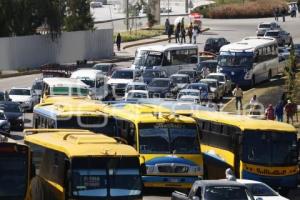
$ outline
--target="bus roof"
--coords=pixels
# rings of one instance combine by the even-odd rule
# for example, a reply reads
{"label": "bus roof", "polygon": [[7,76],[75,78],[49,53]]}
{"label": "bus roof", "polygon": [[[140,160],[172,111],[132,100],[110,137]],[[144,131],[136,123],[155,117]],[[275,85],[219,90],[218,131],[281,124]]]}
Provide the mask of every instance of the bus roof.
{"label": "bus roof", "polygon": [[72,100],[74,101],[59,102],[52,104],[48,104],[46,103],[37,105],[34,109],[34,113],[40,114],[51,118],[61,117],[78,116],[93,116],[97,115],[101,116],[104,114],[101,112],[106,105],[104,104],[98,103],[94,101],[89,101],[81,100],[75,101],[77,100]]}
{"label": "bus roof", "polygon": [[109,115],[118,118],[123,118],[135,123],[168,123],[166,122],[175,123],[183,122],[186,123],[195,123],[194,119],[181,115],[179,115],[170,111],[171,110],[161,106],[160,106],[148,104],[129,104],[123,103],[125,104],[116,104],[112,106],[105,107],[103,111],[104,112]]}
{"label": "bus roof", "polygon": [[246,116],[240,115],[233,115],[225,113],[219,112],[212,112],[200,111],[198,112],[194,112],[193,115],[194,118],[201,119],[209,121],[217,122],[226,124],[238,127],[243,131],[246,130],[272,130],[277,131],[292,132],[296,132],[296,130],[292,125],[285,123],[275,121],[271,120],[264,120],[254,119]]}
{"label": "bus roof", "polygon": [[252,52],[257,48],[267,45],[272,44],[277,44],[276,39],[269,37],[246,37],[240,41],[233,43],[231,43],[222,47],[221,46],[220,52],[224,51],[241,52]]}
{"label": "bus roof", "polygon": [[[69,102],[67,103],[71,102],[86,101],[92,101],[92,100],[85,96],[50,96],[42,99],[42,104],[51,104],[63,102]],[[40,105],[39,103],[38,105]]]}
{"label": "bus roof", "polygon": [[44,83],[45,83],[51,87],[62,87],[79,88],[77,87],[84,88],[89,88],[88,85],[87,85],[81,81],[77,79],[71,78],[61,78],[55,77],[57,78],[45,78],[43,79]]}
{"label": "bus roof", "polygon": [[166,45],[157,45],[145,46],[138,48],[138,51],[144,50],[145,51],[154,51],[163,52],[167,50],[173,50],[188,49],[195,48],[193,49],[198,49],[198,46],[193,44],[168,44]]}
{"label": "bus roof", "polygon": [[105,77],[105,76],[101,70],[93,69],[94,68],[89,68],[87,69],[79,69],[73,72],[71,76],[71,78],[76,78],[74,79],[80,78],[78,79],[83,78],[87,78],[91,80],[95,80],[98,77]]}
{"label": "bus roof", "polygon": [[[90,156],[138,156],[138,154],[134,148],[130,146],[118,143],[114,138],[109,137],[102,134],[96,134],[92,132],[84,130],[53,129],[48,129],[42,130],[36,130],[35,134],[26,134],[24,139],[26,143],[27,142],[42,146],[46,148],[61,152],[65,154],[69,157]],[[31,130],[27,131],[30,132]]]}

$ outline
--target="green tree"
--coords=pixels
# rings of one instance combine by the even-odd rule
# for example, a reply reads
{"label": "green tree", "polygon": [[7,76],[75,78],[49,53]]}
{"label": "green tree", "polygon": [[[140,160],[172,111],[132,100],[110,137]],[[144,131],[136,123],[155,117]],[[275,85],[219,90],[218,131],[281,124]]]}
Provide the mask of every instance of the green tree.
{"label": "green tree", "polygon": [[64,27],[66,31],[71,31],[88,30],[92,30],[94,27],[93,19],[91,14],[90,11],[90,1],[88,0],[66,0],[66,16],[64,22]]}

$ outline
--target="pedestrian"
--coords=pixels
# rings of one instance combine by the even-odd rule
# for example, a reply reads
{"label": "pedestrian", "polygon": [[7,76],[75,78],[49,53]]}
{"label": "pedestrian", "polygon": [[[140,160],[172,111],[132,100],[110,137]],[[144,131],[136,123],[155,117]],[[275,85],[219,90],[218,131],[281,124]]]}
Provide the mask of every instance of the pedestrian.
{"label": "pedestrian", "polygon": [[300,0],[298,0],[297,3],[298,12],[300,13]]}
{"label": "pedestrian", "polygon": [[275,109],[275,113],[277,121],[283,122],[284,107],[284,103],[285,102],[281,101],[276,105]]}
{"label": "pedestrian", "polygon": [[187,36],[188,34],[190,45],[192,42],[193,28],[192,22],[191,21],[189,28],[188,26]]}
{"label": "pedestrian", "polygon": [[186,38],[185,40],[186,35],[186,31],[184,27],[181,29],[181,43],[186,43]]}
{"label": "pedestrian", "polygon": [[249,114],[252,115],[258,115],[261,114],[256,111],[258,102],[257,100],[257,96],[255,94],[251,99],[249,103],[250,105],[250,110]]}
{"label": "pedestrian", "polygon": [[176,43],[180,43],[180,37],[179,39],[180,33],[181,24],[179,22],[176,26],[175,33],[175,41]]}
{"label": "pedestrian", "polygon": [[287,103],[284,108],[287,119],[287,123],[289,123],[291,119],[291,124],[292,123],[293,123],[294,107],[291,101],[292,100],[288,100]]}
{"label": "pedestrian", "polygon": [[169,25],[168,31],[168,35],[169,43],[171,43],[171,40],[173,32],[173,25]]}
{"label": "pedestrian", "polygon": [[296,4],[295,3],[292,7],[292,9],[293,17],[297,17],[297,11],[298,9]]}
{"label": "pedestrian", "polygon": [[275,7],[274,15],[275,17],[275,21],[279,21],[278,20],[279,13],[280,11],[278,7],[276,9]]}
{"label": "pedestrian", "polygon": [[193,36],[193,43],[195,44],[198,42],[196,40],[198,33],[197,27],[193,27],[192,38]]}
{"label": "pedestrian", "polygon": [[275,111],[272,105],[273,104],[269,104],[269,105],[265,112],[265,116],[267,120],[275,120]]}
{"label": "pedestrian", "polygon": [[283,20],[283,22],[285,22],[286,10],[286,9],[287,8],[283,7],[282,6],[281,13]]}
{"label": "pedestrian", "polygon": [[[236,100],[236,110],[239,110],[239,107],[242,111],[242,107],[244,107],[242,105],[243,91],[237,84],[236,87],[233,91],[232,93]],[[240,104],[240,108],[238,105]]]}
{"label": "pedestrian", "polygon": [[168,32],[170,24],[168,17],[165,22],[165,33],[168,34]]}
{"label": "pedestrian", "polygon": [[116,42],[118,51],[120,51],[121,47],[121,41],[122,39],[120,33],[118,33],[116,38]]}
{"label": "pedestrian", "polygon": [[257,103],[257,96],[255,94],[251,99],[249,103],[252,105],[258,104]]}

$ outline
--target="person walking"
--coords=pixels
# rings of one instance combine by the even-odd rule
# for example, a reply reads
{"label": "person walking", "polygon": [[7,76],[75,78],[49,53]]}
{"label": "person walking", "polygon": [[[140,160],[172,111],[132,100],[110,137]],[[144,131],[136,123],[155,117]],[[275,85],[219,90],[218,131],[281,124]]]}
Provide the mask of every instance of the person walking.
{"label": "person walking", "polygon": [[281,101],[275,106],[275,114],[277,121],[283,122],[284,107],[284,103],[285,102]]}
{"label": "person walking", "polygon": [[186,31],[184,27],[181,29],[181,43],[186,43],[186,38],[185,40],[186,36]]}
{"label": "person walking", "polygon": [[121,41],[122,39],[120,33],[118,33],[116,38],[116,42],[118,51],[120,51],[121,47]]}
{"label": "person walking", "polygon": [[255,94],[251,99],[249,103],[249,104],[254,105],[258,103],[257,101],[257,97]]}
{"label": "person walking", "polygon": [[280,11],[278,7],[277,8],[276,7],[274,12],[275,20],[276,21],[278,21],[278,19]]}
{"label": "person walking", "polygon": [[265,116],[267,120],[275,120],[275,111],[272,105],[273,104],[269,104],[269,105],[265,112]]}
{"label": "person walking", "polygon": [[180,37],[179,39],[180,33],[180,29],[181,25],[179,22],[176,26],[175,33],[175,41],[176,43],[180,43]]}
{"label": "person walking", "polygon": [[257,102],[257,97],[255,94],[251,99],[249,103],[250,105],[250,110],[249,114],[252,115],[256,115],[261,113],[256,112],[258,101]]}
{"label": "person walking", "polygon": [[287,123],[291,122],[290,121],[290,119],[292,124],[293,122],[294,107],[293,105],[290,99],[289,101],[288,99],[287,103],[284,108],[287,119]]}
{"label": "person walking", "polygon": [[168,34],[168,32],[170,24],[168,17],[165,22],[165,34]]}
{"label": "person walking", "polygon": [[170,25],[168,29],[168,38],[170,44],[171,42],[171,40],[173,32],[173,25]]}
{"label": "person walking", "polygon": [[[243,91],[237,84],[236,87],[233,91],[232,93],[236,100],[236,110],[239,110],[239,107],[242,111],[242,107],[244,107],[242,105]],[[238,105],[240,104],[240,108]]]}
{"label": "person walking", "polygon": [[196,39],[197,39],[198,32],[197,27],[194,27],[193,30],[192,35],[193,39],[193,43],[196,44],[197,43]]}
{"label": "person walking", "polygon": [[281,13],[283,20],[283,22],[285,22],[286,10],[286,8],[284,7],[282,7]]}
{"label": "person walking", "polygon": [[192,42],[193,28],[192,22],[191,21],[189,28],[188,26],[187,36],[188,34],[190,45]]}

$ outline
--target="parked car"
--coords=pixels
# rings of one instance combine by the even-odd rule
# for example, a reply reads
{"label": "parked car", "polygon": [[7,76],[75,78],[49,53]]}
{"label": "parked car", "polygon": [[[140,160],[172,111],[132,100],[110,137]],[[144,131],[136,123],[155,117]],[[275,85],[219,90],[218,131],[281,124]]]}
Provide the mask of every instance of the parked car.
{"label": "parked car", "polygon": [[204,47],[204,51],[215,53],[218,53],[221,47],[225,45],[231,43],[225,39],[226,38],[220,37],[218,38],[208,38],[205,43]]}
{"label": "parked car", "polygon": [[18,103],[7,101],[0,101],[0,110],[3,110],[5,115],[7,118],[10,124],[11,128],[11,130],[18,130],[22,131],[24,127],[23,114]]}
{"label": "parked car", "polygon": [[148,86],[149,96],[151,98],[162,98],[174,96],[171,94],[171,90],[175,87],[174,86],[171,82],[169,78],[154,78],[151,83],[150,82]]}
{"label": "parked car", "polygon": [[224,94],[228,94],[231,93],[233,84],[230,78],[230,77],[223,73],[211,73],[205,78],[210,79],[214,79],[218,80],[219,84],[220,82],[223,87],[224,93]]}
{"label": "parked car", "polygon": [[209,98],[208,95],[210,91],[210,89],[208,85],[209,84],[203,83],[193,83],[189,84],[186,88],[187,89],[194,89],[199,90],[200,94],[200,100],[203,101],[208,101]]}
{"label": "parked car", "polygon": [[10,133],[10,124],[3,110],[0,110],[0,132],[9,133]]}
{"label": "parked car", "polygon": [[97,70],[101,70],[103,74],[107,76],[111,76],[114,71],[116,70],[117,66],[116,64],[112,63],[99,63],[95,64],[92,68]]}
{"label": "parked car", "polygon": [[290,34],[290,33],[287,32],[283,30],[269,30],[268,32],[267,30],[264,36],[267,37],[271,37],[276,39],[279,46],[283,46],[286,45],[290,46],[292,43],[292,38]]}
{"label": "parked car", "polygon": [[179,74],[185,74],[189,76],[190,78],[190,82],[198,82],[200,79],[199,73],[195,70],[191,69],[190,70],[186,69],[187,70],[180,70],[176,73]]}
{"label": "parked car", "polygon": [[128,100],[134,99],[138,99],[142,98],[145,99],[149,98],[149,92],[146,90],[130,90],[129,92],[125,94],[125,98],[123,98],[127,101]]}
{"label": "parked car", "polygon": [[32,111],[34,106],[38,103],[38,97],[31,88],[22,88],[12,87],[9,93],[9,98],[14,102],[19,103],[23,111]]}
{"label": "parked car", "polygon": [[112,89],[115,96],[119,96],[123,97],[125,94],[125,89],[128,83],[130,83],[138,79],[140,75],[140,71],[126,68],[127,69],[122,68],[124,69],[119,69],[113,72],[112,76],[110,78],[107,83],[107,84],[111,86]]}
{"label": "parked car", "polygon": [[205,78],[209,73],[213,73],[217,72],[217,68],[218,62],[217,60],[205,60],[207,61],[203,61],[198,64],[196,69],[199,74],[200,74],[202,78]]}
{"label": "parked car", "polygon": [[144,70],[141,76],[140,80],[147,84],[149,84],[152,80],[154,78],[167,78],[167,74],[166,73],[164,70],[154,69],[147,69],[145,70]]}
{"label": "parked car", "polygon": [[189,75],[185,74],[174,74],[170,76],[170,79],[173,84],[174,84],[174,88],[172,92],[175,93],[176,93],[180,90],[187,86],[190,82],[190,78]]}
{"label": "parked car", "polygon": [[266,32],[266,31],[273,30],[280,30],[280,25],[278,23],[274,22],[263,22],[259,24],[257,28],[256,35],[259,36],[264,36]]}
{"label": "parked car", "polygon": [[252,194],[253,195],[255,199],[266,200],[288,200],[288,199],[282,196],[277,192],[275,191],[270,187],[264,183],[257,181],[242,179],[237,179],[236,181],[245,185]]}
{"label": "parked car", "polygon": [[220,84],[216,79],[203,79],[199,82],[201,83],[205,83],[208,84],[208,85],[210,89],[208,96],[209,99],[212,100],[218,100],[222,98],[224,93],[223,87]]}
{"label": "parked car", "polygon": [[173,192],[172,195],[171,200],[254,200],[254,198],[245,185],[242,184],[235,181],[219,180],[198,180],[200,181],[195,181],[188,195],[177,191]]}

